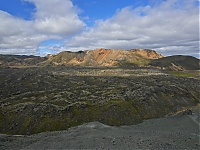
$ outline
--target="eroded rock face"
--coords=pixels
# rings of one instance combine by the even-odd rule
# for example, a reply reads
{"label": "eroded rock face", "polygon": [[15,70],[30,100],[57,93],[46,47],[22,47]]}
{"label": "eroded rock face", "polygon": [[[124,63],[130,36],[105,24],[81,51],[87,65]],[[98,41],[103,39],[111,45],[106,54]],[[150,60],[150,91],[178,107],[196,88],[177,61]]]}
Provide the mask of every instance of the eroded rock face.
{"label": "eroded rock face", "polygon": [[106,49],[102,48],[100,49],[92,50],[76,52],[62,52],[52,57],[47,57],[49,58],[46,62],[45,64],[62,65],[75,65],[94,66],[116,66],[130,64],[141,65],[145,65],[147,64],[149,59],[156,59],[164,57],[160,54],[152,50],[135,49],[129,50],[120,50]]}

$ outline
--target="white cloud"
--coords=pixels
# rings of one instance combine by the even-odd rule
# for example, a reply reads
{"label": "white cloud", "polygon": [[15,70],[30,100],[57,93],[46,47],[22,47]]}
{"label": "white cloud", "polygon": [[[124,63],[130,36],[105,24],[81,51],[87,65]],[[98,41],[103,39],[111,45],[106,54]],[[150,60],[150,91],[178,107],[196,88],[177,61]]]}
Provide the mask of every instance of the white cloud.
{"label": "white cloud", "polygon": [[17,18],[16,18],[5,12],[1,11],[0,12],[0,23],[1,21],[0,28],[0,36],[1,34],[0,43],[0,52],[6,51],[6,50],[10,53],[12,50],[14,54],[14,51],[19,52],[19,49],[31,49],[35,48],[36,49],[38,42],[42,41],[43,40],[48,39],[47,36],[43,35],[38,33],[33,30],[33,24],[31,21],[27,21]]}
{"label": "white cloud", "polygon": [[77,33],[81,31],[84,26],[84,24],[78,17],[76,9],[73,5],[70,0],[50,0],[46,1],[38,0],[23,0],[25,1],[32,2],[36,7],[35,13],[33,15],[34,20],[26,20],[22,19],[12,16],[6,12],[0,10],[0,53],[6,53],[19,54],[23,53],[26,54],[35,54],[40,42],[50,39],[60,39]]}
{"label": "white cloud", "polygon": [[[117,10],[113,17],[105,20],[96,20],[94,27],[86,27],[84,31],[85,23],[79,18],[78,13],[79,10],[72,4],[71,0],[21,0],[33,3],[36,7],[32,20],[26,20],[15,17],[5,12],[0,10],[0,53],[21,54],[36,54],[41,42],[51,39],[65,39],[65,47],[61,46],[46,46],[46,49],[58,51],[66,50],[79,51],[77,50],[95,49],[100,47],[120,49],[143,48],[148,48],[157,50],[163,54],[167,55],[172,54],[187,54],[198,55],[199,49],[199,5],[193,5],[199,1],[197,0],[169,0],[165,1],[159,0],[150,0],[149,6],[133,8],[130,6]],[[45,46],[40,48],[45,49]]]}
{"label": "white cloud", "polygon": [[77,50],[84,49],[93,49],[98,47],[131,49],[132,48],[148,48],[157,50],[162,53],[166,55],[172,54],[193,54],[198,52],[199,46],[199,11],[198,6],[193,5],[197,0],[169,0],[152,6],[140,7],[133,9],[131,7],[127,7],[117,11],[113,17],[106,20],[97,20],[95,26],[90,28],[83,32],[79,35],[74,37],[70,40],[66,42],[66,48],[69,50],[73,50],[76,48]]}
{"label": "white cloud", "polygon": [[84,25],[84,24],[79,18],[77,14],[77,12],[75,8],[70,0],[50,0],[46,1],[38,0],[28,0],[26,1],[32,2],[36,5],[36,9],[34,26],[38,31],[39,32],[46,34],[55,35],[61,35],[65,36],[71,34],[76,33],[76,32],[81,30]]}

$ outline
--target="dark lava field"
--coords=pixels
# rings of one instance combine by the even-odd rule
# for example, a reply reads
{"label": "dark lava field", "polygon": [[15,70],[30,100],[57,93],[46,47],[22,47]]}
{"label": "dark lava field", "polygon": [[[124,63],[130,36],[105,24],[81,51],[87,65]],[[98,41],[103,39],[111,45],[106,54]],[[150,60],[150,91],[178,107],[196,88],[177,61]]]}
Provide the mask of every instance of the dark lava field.
{"label": "dark lava field", "polygon": [[27,135],[50,131],[66,130],[66,129],[86,123],[95,121],[112,126],[131,125],[137,124],[147,119],[164,117],[175,113],[190,106],[196,106],[199,102],[199,94],[200,88],[199,79],[173,76],[161,70],[153,68],[114,67],[61,67],[45,67],[11,68],[0,68],[0,133],[7,134],[22,134]]}

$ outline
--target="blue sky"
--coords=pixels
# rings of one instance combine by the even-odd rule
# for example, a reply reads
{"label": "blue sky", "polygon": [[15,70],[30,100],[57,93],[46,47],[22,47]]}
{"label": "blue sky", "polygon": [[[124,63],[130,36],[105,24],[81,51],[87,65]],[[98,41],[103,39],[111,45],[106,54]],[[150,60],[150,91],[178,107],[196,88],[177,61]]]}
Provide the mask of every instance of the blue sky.
{"label": "blue sky", "polygon": [[0,3],[0,10],[7,12],[16,17],[22,18],[26,20],[31,20],[32,18],[32,13],[34,12],[35,6],[34,4],[27,2],[19,0],[1,0]]}
{"label": "blue sky", "polygon": [[94,20],[102,19],[106,19],[110,18],[115,14],[117,10],[128,6],[136,7],[139,6],[144,6],[148,4],[148,0],[144,1],[146,0],[141,1],[135,0],[99,0],[95,1],[91,0],[72,0],[75,6],[76,6],[83,11],[80,14],[80,15],[84,20],[84,17],[88,17],[91,19],[86,20],[87,25],[90,26],[96,21]]}
{"label": "blue sky", "polygon": [[190,55],[197,57],[199,57],[199,0],[122,0],[50,0],[46,1],[36,0],[0,0],[0,54],[14,54],[37,55],[45,56],[49,53],[55,54],[64,51],[74,51],[94,49],[99,48],[124,49],[126,50],[134,48],[149,49],[153,49],[166,56],[175,54]]}

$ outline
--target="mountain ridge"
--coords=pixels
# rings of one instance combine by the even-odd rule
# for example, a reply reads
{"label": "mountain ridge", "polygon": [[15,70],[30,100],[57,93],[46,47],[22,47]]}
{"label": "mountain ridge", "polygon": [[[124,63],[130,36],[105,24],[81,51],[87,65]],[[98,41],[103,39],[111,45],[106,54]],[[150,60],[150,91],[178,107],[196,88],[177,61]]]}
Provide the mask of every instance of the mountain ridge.
{"label": "mountain ridge", "polygon": [[0,67],[16,67],[49,66],[126,66],[149,67],[153,67],[162,69],[167,70],[177,71],[190,70],[199,70],[200,60],[194,57],[190,56],[176,55],[164,57],[163,55],[159,53],[154,50],[146,49],[134,49],[128,50],[112,49],[98,48],[100,49],[81,51],[75,52],[67,51],[63,51],[57,54],[49,54],[45,57],[36,56],[14,55],[0,55]]}
{"label": "mountain ridge", "polygon": [[171,56],[165,57],[155,60],[151,60],[151,63],[150,61],[149,65],[154,66],[160,66],[162,68],[169,70],[179,71],[188,70],[198,70],[200,69],[199,65],[200,67],[200,60],[192,56],[175,55]]}
{"label": "mountain ridge", "polygon": [[48,60],[43,64],[48,65],[69,65],[94,66],[119,66],[123,64],[127,64],[130,63],[138,65],[142,64],[143,65],[147,64],[148,59],[155,59],[165,57],[153,50],[136,49],[126,50],[119,50],[109,49],[99,48],[101,49],[89,50],[85,51],[73,52],[65,51],[55,55],[50,55],[48,56]]}

